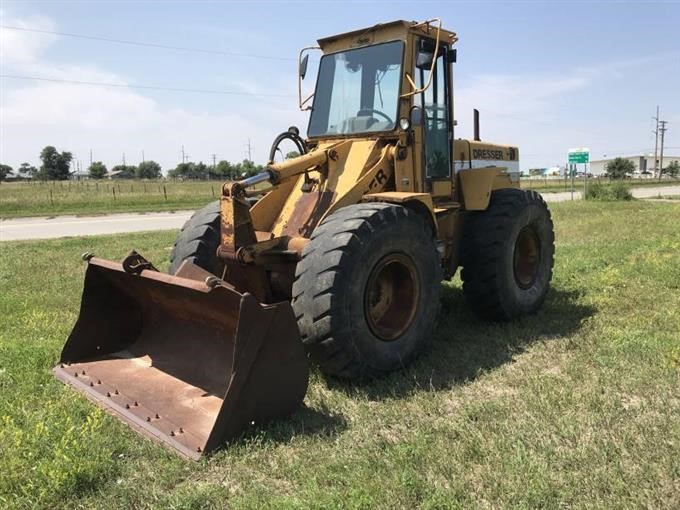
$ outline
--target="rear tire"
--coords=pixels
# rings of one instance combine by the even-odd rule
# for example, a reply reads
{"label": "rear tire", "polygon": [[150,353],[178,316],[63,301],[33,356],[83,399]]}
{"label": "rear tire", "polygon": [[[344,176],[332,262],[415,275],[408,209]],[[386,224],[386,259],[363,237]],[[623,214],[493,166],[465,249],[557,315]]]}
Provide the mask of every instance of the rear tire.
{"label": "rear tire", "polygon": [[187,260],[220,277],[222,276],[223,264],[217,256],[217,249],[220,243],[220,201],[214,201],[194,213],[189,220],[185,223],[176,239],[171,253],[169,273],[175,274],[183,262]]}
{"label": "rear tire", "polygon": [[376,376],[405,366],[430,342],[440,303],[441,263],[430,228],[417,213],[401,206],[389,204],[369,203],[347,206],[331,215],[315,229],[296,269],[292,304],[304,344],[312,358],[326,374],[354,379]]}
{"label": "rear tire", "polygon": [[542,305],[550,286],[554,257],[554,232],[550,213],[545,202],[537,192],[513,189],[503,189],[493,193],[488,207],[485,211],[468,213],[463,241],[462,270],[463,289],[470,307],[481,317],[493,320],[510,320],[524,314],[536,312]]}

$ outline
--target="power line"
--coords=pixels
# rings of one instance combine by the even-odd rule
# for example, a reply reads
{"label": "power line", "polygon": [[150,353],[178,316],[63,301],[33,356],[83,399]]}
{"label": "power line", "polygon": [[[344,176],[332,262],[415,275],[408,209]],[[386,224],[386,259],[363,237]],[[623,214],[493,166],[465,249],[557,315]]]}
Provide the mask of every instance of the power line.
{"label": "power line", "polygon": [[298,97],[292,94],[251,93],[251,92],[230,91],[203,89],[197,89],[174,87],[170,87],[143,85],[136,85],[115,83],[60,79],[54,78],[4,74],[0,74],[0,78],[41,81],[92,86],[101,86],[149,90],[212,94],[249,96],[258,97],[276,97],[283,98]]}
{"label": "power line", "polygon": [[267,55],[250,54],[237,52],[231,52],[219,50],[177,46],[148,42],[119,39],[99,36],[80,34],[28,28],[14,26],[0,25],[0,28],[12,30],[61,36],[91,40],[113,43],[173,50],[178,51],[195,52],[199,53],[238,57],[265,59],[271,60],[292,61],[297,60],[296,58]]}

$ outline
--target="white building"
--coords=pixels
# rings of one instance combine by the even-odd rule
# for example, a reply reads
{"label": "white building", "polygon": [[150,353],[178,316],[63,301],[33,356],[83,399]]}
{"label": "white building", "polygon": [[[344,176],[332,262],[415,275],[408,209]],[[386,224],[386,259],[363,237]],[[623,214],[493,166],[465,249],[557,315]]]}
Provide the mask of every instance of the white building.
{"label": "white building", "polygon": [[[653,175],[655,166],[653,153],[646,155],[641,155],[622,157],[625,159],[632,161],[635,166],[635,174],[648,175]],[[593,176],[604,175],[606,172],[606,164],[616,158],[610,158],[590,161],[590,167],[589,171]],[[680,156],[668,155],[664,154],[663,165],[665,169],[672,161],[680,162]]]}

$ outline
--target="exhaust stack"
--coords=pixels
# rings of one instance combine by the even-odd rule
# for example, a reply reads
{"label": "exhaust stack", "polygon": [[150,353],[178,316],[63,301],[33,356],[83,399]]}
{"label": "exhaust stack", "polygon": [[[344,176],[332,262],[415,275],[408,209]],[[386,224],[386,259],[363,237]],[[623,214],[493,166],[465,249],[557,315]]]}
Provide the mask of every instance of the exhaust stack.
{"label": "exhaust stack", "polygon": [[474,115],[474,140],[477,141],[481,141],[480,134],[479,114],[479,110],[478,109],[474,109],[473,111]]}

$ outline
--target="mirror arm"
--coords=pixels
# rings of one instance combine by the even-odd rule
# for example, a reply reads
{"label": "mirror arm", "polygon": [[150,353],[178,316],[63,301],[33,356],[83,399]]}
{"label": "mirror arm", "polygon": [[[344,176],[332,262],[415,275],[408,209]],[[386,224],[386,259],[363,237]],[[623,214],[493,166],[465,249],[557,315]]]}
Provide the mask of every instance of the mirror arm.
{"label": "mirror arm", "polygon": [[311,108],[311,106],[303,106],[314,97],[315,93],[312,93],[303,101],[300,102],[300,109],[304,111],[312,109]]}
{"label": "mirror arm", "polygon": [[[311,94],[308,98],[303,101],[302,96],[302,81],[303,79],[298,72],[298,94],[299,108],[304,111],[309,108],[304,106],[315,94]],[[317,49],[322,49],[318,46],[309,46],[301,49],[298,56],[298,70],[300,69],[302,63],[302,59],[305,52]]]}

